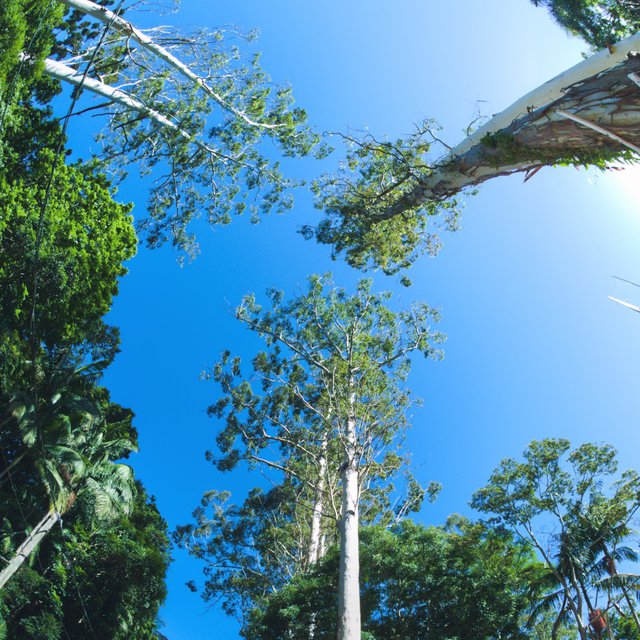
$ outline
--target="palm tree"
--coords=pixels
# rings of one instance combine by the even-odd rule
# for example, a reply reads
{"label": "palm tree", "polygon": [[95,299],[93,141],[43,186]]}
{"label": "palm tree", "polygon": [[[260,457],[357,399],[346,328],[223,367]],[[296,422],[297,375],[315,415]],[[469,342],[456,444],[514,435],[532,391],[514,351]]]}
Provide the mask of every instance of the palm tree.
{"label": "palm tree", "polygon": [[578,526],[577,533],[581,540],[589,570],[592,586],[597,590],[605,590],[608,600],[608,607],[614,607],[620,612],[618,603],[620,593],[625,601],[636,627],[640,632],[640,620],[629,590],[637,590],[640,579],[639,575],[631,573],[619,573],[618,568],[622,562],[638,562],[640,556],[636,550],[624,543],[633,533],[629,523],[640,506],[640,499],[636,494],[634,499],[634,486],[637,490],[638,480],[636,474],[630,474],[628,478],[620,483],[614,496],[608,500],[602,497],[591,503],[586,511],[578,515],[577,522]]}
{"label": "palm tree", "polygon": [[77,395],[77,388],[90,392],[92,385],[87,385],[88,377],[84,370],[59,370],[44,387],[49,393],[31,396],[25,393],[13,394],[8,403],[22,439],[24,449],[8,463],[0,476],[11,476],[12,470],[30,457],[37,471],[40,484],[48,498],[48,511],[30,532],[0,575],[0,590],[66,512],[76,505],[92,521],[104,521],[129,511],[134,495],[133,471],[128,465],[112,462],[135,450],[135,445],[127,438],[117,436],[109,438],[109,426],[97,401],[91,399],[90,395]]}

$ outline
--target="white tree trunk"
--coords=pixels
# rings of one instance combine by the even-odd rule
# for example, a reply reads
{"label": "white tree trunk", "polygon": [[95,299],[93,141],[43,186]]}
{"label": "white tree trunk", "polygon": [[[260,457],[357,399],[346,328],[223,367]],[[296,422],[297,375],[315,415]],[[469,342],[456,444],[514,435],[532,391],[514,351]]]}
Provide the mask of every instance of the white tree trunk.
{"label": "white tree trunk", "polygon": [[89,0],[57,0],[62,4],[91,16],[112,28],[123,33],[129,38],[133,39],[195,85],[199,87],[220,106],[251,126],[272,129],[277,128],[278,124],[260,123],[253,120],[242,111],[237,109],[216,92],[206,81],[170,52],[132,24],[108,9]]}
{"label": "white tree trunk", "polygon": [[208,153],[215,155],[220,155],[216,150],[211,148],[182,129],[167,117],[155,110],[150,108],[141,101],[126,92],[89,77],[85,77],[73,68],[51,59],[45,59],[45,73],[51,77],[83,88],[130,110],[141,114],[153,121],[176,132],[182,137]]}
{"label": "white tree trunk", "polygon": [[359,492],[359,475],[357,455],[357,444],[356,423],[354,414],[355,394],[350,396],[351,414],[347,420],[345,439],[345,460],[341,471],[342,481],[342,500],[340,530],[340,552],[338,598],[338,625],[337,640],[361,640],[361,624],[359,580],[359,518],[358,514]]}
{"label": "white tree trunk", "polygon": [[[534,169],[554,163],[554,159],[587,149],[623,149],[625,144],[569,119],[569,115],[577,115],[608,130],[631,144],[625,145],[633,149],[640,144],[640,88],[632,76],[640,70],[640,57],[634,52],[640,49],[640,31],[609,49],[602,50],[525,95],[466,138],[435,165],[432,173],[419,181],[417,185],[378,217],[388,219],[427,202],[450,197],[467,187],[475,186],[491,178]],[[513,154],[486,145],[487,137],[499,133],[512,137],[521,152],[527,148],[532,152],[530,157],[514,161]]]}
{"label": "white tree trunk", "polygon": [[325,434],[322,441],[320,456],[318,463],[318,476],[315,488],[312,515],[310,540],[308,558],[308,565],[311,566],[323,557],[322,540],[322,518],[324,501],[325,485],[325,478],[327,470],[327,438]]}
{"label": "white tree trunk", "polygon": [[34,528],[17,550],[14,557],[0,574],[0,589],[2,589],[7,582],[25,561],[36,547],[41,542],[51,529],[59,520],[60,516],[55,512],[48,512],[44,518]]}
{"label": "white tree trunk", "polygon": [[493,117],[449,152],[447,159],[462,155],[478,143],[488,134],[499,131],[512,124],[516,120],[563,97],[568,88],[611,68],[627,59],[628,54],[640,49],[640,32],[618,43],[610,49],[604,49],[561,73],[520,98],[506,109]]}

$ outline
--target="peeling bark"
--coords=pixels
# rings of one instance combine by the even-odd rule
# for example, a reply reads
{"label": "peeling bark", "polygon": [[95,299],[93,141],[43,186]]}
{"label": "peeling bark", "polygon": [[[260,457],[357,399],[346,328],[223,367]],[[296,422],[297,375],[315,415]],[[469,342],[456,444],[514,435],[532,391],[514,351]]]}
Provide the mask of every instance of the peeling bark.
{"label": "peeling bark", "polygon": [[449,198],[465,188],[478,185],[489,179],[518,172],[528,172],[575,156],[578,165],[582,156],[588,164],[589,155],[615,156],[626,149],[624,144],[570,119],[559,112],[573,114],[602,127],[636,147],[640,147],[640,87],[637,82],[640,69],[640,55],[634,52],[640,49],[640,32],[617,44],[611,51],[603,50],[527,94],[464,140],[434,166],[432,173],[419,180],[416,186],[380,215],[379,219],[389,219],[429,201]]}

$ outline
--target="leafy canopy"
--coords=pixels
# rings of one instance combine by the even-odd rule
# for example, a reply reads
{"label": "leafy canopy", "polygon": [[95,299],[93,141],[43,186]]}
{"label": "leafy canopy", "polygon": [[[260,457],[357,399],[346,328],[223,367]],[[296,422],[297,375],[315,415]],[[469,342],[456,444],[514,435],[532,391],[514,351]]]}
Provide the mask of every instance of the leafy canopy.
{"label": "leafy canopy", "polygon": [[640,2],[636,0],[531,0],[535,6],[543,6],[549,11],[559,24],[572,33],[582,37],[595,48],[601,48],[608,47],[640,30]]}
{"label": "leafy canopy", "polygon": [[307,226],[302,229],[303,237],[333,246],[334,257],[342,254],[350,265],[359,269],[380,268],[388,275],[407,268],[422,254],[436,255],[441,246],[439,231],[455,231],[458,227],[460,214],[456,200],[433,199],[415,206],[409,203],[408,198],[431,173],[432,164],[428,156],[432,143],[437,140],[432,130],[432,123],[426,122],[412,134],[396,141],[379,141],[369,134],[360,137],[344,136],[346,146],[346,158],[339,173],[324,176],[315,182],[316,206],[324,212],[324,216],[317,226]]}
{"label": "leafy canopy", "polygon": [[[452,516],[445,527],[425,527],[406,520],[390,529],[379,526],[362,527],[361,532],[361,578],[363,638],[370,640],[416,640],[424,638],[449,638],[453,640],[485,640],[526,638],[521,629],[521,620],[527,608],[529,583],[541,569],[527,546],[514,541],[509,534],[470,522],[459,516]],[[335,637],[335,613],[337,597],[337,555],[335,547],[312,571],[294,578],[288,585],[271,596],[264,607],[254,611],[250,628],[245,637],[263,640],[276,640],[282,638],[307,639],[311,625],[315,625],[315,638],[323,640]]]}

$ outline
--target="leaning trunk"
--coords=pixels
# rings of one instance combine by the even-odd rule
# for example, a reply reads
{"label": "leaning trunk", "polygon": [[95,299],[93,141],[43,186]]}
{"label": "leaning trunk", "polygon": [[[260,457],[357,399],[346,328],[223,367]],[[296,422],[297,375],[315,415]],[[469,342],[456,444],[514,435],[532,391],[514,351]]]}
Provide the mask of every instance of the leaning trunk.
{"label": "leaning trunk", "polygon": [[342,499],[340,529],[340,553],[338,599],[338,627],[337,640],[360,640],[361,634],[359,581],[359,562],[358,513],[359,491],[356,426],[354,412],[355,396],[352,392],[350,399],[351,410],[347,423],[345,437],[345,459],[341,470],[342,488]]}
{"label": "leaning trunk", "polygon": [[[113,87],[83,74],[75,69],[53,59],[45,59],[45,73],[50,77],[82,88],[149,119],[159,125],[173,131],[182,138],[209,154],[215,156],[219,156],[218,152],[190,134],[168,117],[149,107],[145,103],[126,91]],[[25,55],[24,60],[29,60]]]}
{"label": "leaning trunk", "polygon": [[626,149],[638,152],[640,145],[640,57],[634,52],[640,49],[640,32],[607,50],[601,51],[537,88],[494,117],[449,152],[445,158],[434,166],[432,173],[417,181],[416,186],[379,215],[380,219],[389,219],[431,201],[451,197],[467,187],[472,187],[492,178],[517,172],[531,172],[543,166],[566,162],[576,164],[590,164],[614,158]]}
{"label": "leaning trunk", "polygon": [[49,532],[54,525],[58,522],[60,517],[58,513],[50,511],[36,526],[18,549],[14,557],[0,574],[0,589],[2,589],[7,582],[24,562]]}
{"label": "leaning trunk", "polygon": [[272,129],[279,128],[277,124],[262,123],[254,121],[245,113],[237,109],[212,87],[205,78],[199,75],[183,62],[177,58],[167,49],[156,42],[147,35],[138,29],[131,23],[109,9],[90,0],[57,0],[69,8],[91,16],[104,24],[105,26],[121,33],[127,38],[135,41],[193,84],[194,88],[199,88],[224,109],[251,126]]}

